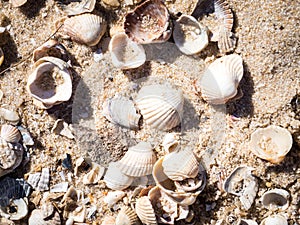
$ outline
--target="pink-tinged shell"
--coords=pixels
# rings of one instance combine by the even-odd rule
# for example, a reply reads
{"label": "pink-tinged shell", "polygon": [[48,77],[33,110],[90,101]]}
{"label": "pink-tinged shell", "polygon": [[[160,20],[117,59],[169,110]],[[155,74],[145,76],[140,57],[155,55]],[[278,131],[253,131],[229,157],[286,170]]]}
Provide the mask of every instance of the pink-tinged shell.
{"label": "pink-tinged shell", "polygon": [[11,125],[7,124],[5,124],[1,126],[1,131],[0,135],[2,139],[3,138],[6,142],[15,143],[19,142],[21,138],[21,134],[19,130],[15,127]]}
{"label": "pink-tinged shell", "polygon": [[165,42],[170,38],[171,34],[170,26],[169,21],[169,13],[165,5],[159,0],[149,0],[138,6],[131,12],[126,15],[124,25],[125,32],[129,38],[138,43],[143,44]]}
{"label": "pink-tinged shell", "polygon": [[106,30],[107,24],[103,17],[96,15],[88,13],[68,18],[64,20],[62,28],[62,33],[63,33],[68,36],[74,41],[78,43],[83,44],[90,46],[93,46],[97,44],[100,40],[104,34]]}
{"label": "pink-tinged shell", "polygon": [[33,51],[33,61],[35,62],[41,58],[48,56],[59,58],[65,61],[68,61],[68,58],[67,51],[64,46],[57,41],[55,40],[50,40],[48,41]]}
{"label": "pink-tinged shell", "polygon": [[136,213],[143,224],[152,225],[157,225],[157,222],[155,213],[151,202],[148,196],[144,196],[136,200]]}

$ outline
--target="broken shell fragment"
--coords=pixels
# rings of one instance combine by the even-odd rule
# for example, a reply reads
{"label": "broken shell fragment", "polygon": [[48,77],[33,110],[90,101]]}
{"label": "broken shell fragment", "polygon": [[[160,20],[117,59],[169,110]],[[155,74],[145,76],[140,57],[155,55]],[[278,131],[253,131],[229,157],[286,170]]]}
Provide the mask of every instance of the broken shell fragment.
{"label": "broken shell fragment", "polygon": [[25,217],[28,213],[28,207],[26,201],[22,198],[18,199],[14,199],[8,206],[4,207],[0,207],[0,215],[4,217],[8,218],[11,220],[19,220]]}
{"label": "broken shell fragment", "polygon": [[292,146],[293,142],[292,136],[288,130],[284,128],[277,126],[272,125],[265,128],[259,128],[251,134],[250,147],[252,152],[257,156],[270,162],[275,164],[279,163],[283,160],[285,156],[290,150]]}
{"label": "broken shell fragment", "polygon": [[164,138],[162,143],[163,149],[164,149],[166,153],[170,153],[176,150],[178,146],[179,142],[179,138],[177,134],[175,133],[170,133],[166,134]]}
{"label": "broken shell fragment", "polygon": [[61,135],[70,139],[74,139],[75,138],[73,134],[72,135],[72,131],[67,123],[62,119],[57,119],[59,120],[56,120],[52,129],[51,128],[51,133],[54,133],[58,135]]}
{"label": "broken shell fragment", "polygon": [[264,219],[263,220],[260,224],[261,225],[288,225],[288,221],[287,220],[284,216],[280,214],[275,214],[277,215],[272,215]]}
{"label": "broken shell fragment", "polygon": [[142,44],[157,43],[166,41],[170,38],[171,34],[170,26],[169,21],[169,14],[168,10],[164,4],[159,0],[148,0],[138,6],[131,12],[126,15],[124,25],[125,32],[129,38],[138,43]]}
{"label": "broken shell fragment", "polygon": [[69,6],[65,7],[65,11],[67,12],[68,16],[78,15],[81,14],[89,12],[92,12],[94,10],[96,2],[96,0],[83,0],[75,6],[73,7]]}
{"label": "broken shell fragment", "polygon": [[129,207],[122,207],[116,218],[115,225],[132,225],[136,224],[137,220],[137,215],[134,210]]}
{"label": "broken shell fragment", "polygon": [[5,124],[1,126],[1,131],[0,136],[7,142],[16,143],[20,141],[21,137],[20,131],[15,127],[11,125],[7,124]]}
{"label": "broken shell fragment", "polygon": [[49,40],[39,47],[33,51],[33,61],[35,62],[44,57],[48,56],[52,57],[59,58],[65,61],[68,61],[68,55],[67,51],[63,45],[57,41],[55,40]]}
{"label": "broken shell fragment", "polygon": [[108,206],[110,208],[119,201],[125,196],[125,192],[121,191],[115,191],[111,192],[108,192],[107,196],[105,198],[104,196],[104,201]]}
{"label": "broken shell fragment", "polygon": [[0,66],[1,66],[4,60],[4,53],[1,47],[0,48]]}
{"label": "broken shell fragment", "polygon": [[202,96],[208,103],[213,104],[225,104],[229,100],[236,96],[238,92],[237,88],[243,76],[243,63],[242,59],[239,55],[235,54],[230,54],[232,55],[227,55],[219,58],[209,65],[208,67],[198,82],[201,90]]}
{"label": "broken shell fragment", "polygon": [[14,7],[19,7],[23,5],[28,1],[26,0],[10,0],[10,2],[13,8]]}
{"label": "broken shell fragment", "polygon": [[104,174],[105,170],[105,168],[96,163],[92,163],[92,167],[90,171],[83,177],[83,183],[86,184],[96,184],[101,179]]}
{"label": "broken shell fragment", "polygon": [[157,222],[155,213],[151,202],[148,196],[144,196],[137,199],[136,204],[136,213],[143,224],[152,225],[157,225]]}
{"label": "broken shell fragment", "polygon": [[176,45],[180,51],[187,55],[190,55],[198,53],[204,49],[208,44],[209,43],[208,38],[207,29],[197,21],[194,17],[186,15],[182,15],[179,19],[174,22],[174,25],[173,38]]}
{"label": "broken shell fragment", "polygon": [[289,204],[289,194],[286,190],[282,189],[274,189],[264,193],[262,196],[261,201],[264,206],[265,207],[270,209],[273,208],[279,208],[283,210],[285,210],[288,208]]}
{"label": "broken shell fragment", "polygon": [[173,88],[166,84],[155,84],[153,85],[145,86],[141,88],[138,94],[136,101],[137,108],[140,110],[144,120],[147,125],[152,128],[165,131],[173,128],[180,124],[183,112],[183,107],[184,99],[182,91]]}
{"label": "broken shell fragment", "polygon": [[111,56],[112,62],[115,67],[122,69],[129,69],[136,68],[144,64],[146,60],[146,55],[143,46],[135,42],[134,42],[130,39],[128,37],[125,33],[119,33],[114,35],[110,41],[109,45],[109,49]]}

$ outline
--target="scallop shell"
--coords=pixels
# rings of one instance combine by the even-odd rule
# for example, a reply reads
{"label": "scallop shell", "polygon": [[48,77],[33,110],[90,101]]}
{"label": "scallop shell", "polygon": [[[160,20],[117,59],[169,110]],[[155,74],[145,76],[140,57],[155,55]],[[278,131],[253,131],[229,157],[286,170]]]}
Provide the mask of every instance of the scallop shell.
{"label": "scallop shell", "polygon": [[[28,208],[27,204],[24,199],[20,198],[21,199],[15,199],[11,202],[9,206],[5,207],[0,207],[0,215],[4,217],[8,218],[11,220],[19,220],[27,216],[28,212]],[[13,208],[17,211],[10,212],[11,207],[12,208]]]}
{"label": "scallop shell", "polygon": [[4,60],[4,53],[1,47],[0,48],[0,66],[1,66]]}
{"label": "scallop shell", "polygon": [[52,57],[43,57],[35,63],[35,70],[29,75],[27,83],[27,90],[31,96],[42,103],[45,108],[49,108],[64,101],[68,101],[72,94],[72,81],[71,74],[68,69],[69,65],[67,63],[60,59]]}
{"label": "scallop shell", "polygon": [[143,44],[165,42],[170,38],[171,34],[170,26],[169,21],[169,13],[165,5],[159,0],[148,0],[138,6],[131,12],[126,15],[124,25],[125,32],[129,38],[138,43]]}
{"label": "scallop shell", "polygon": [[261,200],[262,204],[267,208],[280,208],[281,210],[285,210],[288,208],[289,204],[289,199],[290,195],[289,194],[286,190],[282,189],[275,189],[268,191],[263,194]]}
{"label": "scallop shell", "polygon": [[292,146],[293,142],[292,136],[288,130],[284,128],[277,126],[272,125],[265,128],[259,128],[251,134],[250,147],[252,152],[257,156],[270,162],[275,164],[279,163],[283,160],[285,156],[290,150]]}
{"label": "scallop shell", "polygon": [[109,49],[111,56],[112,62],[115,67],[122,69],[129,69],[136,68],[144,64],[146,60],[146,55],[143,46],[135,42],[134,42],[130,39],[128,37],[125,33],[119,33],[114,35],[110,41],[109,45]]}
{"label": "scallop shell", "polygon": [[0,136],[7,142],[16,143],[20,141],[21,137],[20,131],[15,127],[11,125],[7,124],[5,124],[1,126],[1,131]]}
{"label": "scallop shell", "polygon": [[154,165],[156,161],[156,157],[152,149],[152,145],[146,142],[141,142],[137,144],[137,145],[130,147],[124,156],[119,162],[118,167],[123,174],[134,177],[140,177],[151,174],[152,173],[153,165]]}
{"label": "scallop shell", "polygon": [[23,5],[28,1],[26,0],[10,0],[10,2],[13,8],[14,7],[19,7]]}
{"label": "scallop shell", "polygon": [[[107,24],[103,17],[96,15],[88,13],[80,15],[79,15],[65,19],[63,22],[63,25],[61,29],[63,34],[67,35],[68,36],[74,41],[78,43],[83,44],[90,46],[95,46],[100,40],[104,34],[106,30]],[[60,21],[56,21],[56,26],[59,27],[59,25]]]}
{"label": "scallop shell", "polygon": [[277,215],[272,215],[264,219],[263,220],[260,224],[261,225],[288,225],[288,221],[287,220],[284,216],[280,214],[275,214]]}
{"label": "scallop shell", "polygon": [[188,149],[180,149],[178,150],[173,152],[166,155],[165,156],[162,163],[164,173],[172,180],[177,181],[181,181],[188,178],[195,178],[197,175],[199,171],[199,162],[198,162],[196,157],[192,151]]}
{"label": "scallop shell", "polygon": [[228,52],[232,52],[234,49],[236,45],[236,41],[237,41],[235,36],[232,32],[228,32],[225,30],[219,33],[218,47],[220,51],[220,53],[224,54]]}
{"label": "scallop shell", "polygon": [[157,222],[155,213],[152,205],[150,200],[148,196],[144,196],[137,199],[136,204],[136,213],[143,224],[152,225],[157,225]]}
{"label": "scallop shell", "polygon": [[44,57],[48,56],[52,57],[59,58],[65,61],[68,61],[68,55],[67,51],[63,45],[57,41],[55,40],[49,40],[39,47],[33,51],[33,62],[35,62]]}
{"label": "scallop shell", "polygon": [[239,55],[235,54],[230,54],[232,55],[227,55],[220,58],[216,60],[211,64],[208,67],[200,79],[198,84],[201,88],[202,96],[208,103],[213,104],[225,104],[229,100],[236,96],[237,92],[238,94],[237,88],[243,76],[243,64],[242,59]]}
{"label": "scallop shell", "polygon": [[103,220],[101,224],[102,225],[116,225],[115,222],[116,219],[112,216],[106,215]]}
{"label": "scallop shell", "polygon": [[104,102],[103,107],[103,114],[107,119],[113,123],[129,129],[137,130],[139,127],[139,122],[141,115],[138,114],[132,101],[123,97],[115,97],[113,98],[108,100]]}
{"label": "scallop shell", "polygon": [[30,216],[28,221],[28,225],[42,225],[40,224],[47,225],[61,225],[61,221],[59,213],[55,210],[53,214],[49,217],[48,218],[44,218],[44,215],[42,210],[40,209],[36,209],[34,210],[33,210]]}
{"label": "scallop shell", "polygon": [[137,220],[137,215],[134,210],[129,207],[122,207],[116,218],[115,225],[132,225],[136,224]]}
{"label": "scallop shell", "polygon": [[169,130],[175,127],[180,124],[183,111],[184,98],[181,90],[177,90],[165,84],[156,84],[142,87],[138,94],[136,101],[136,107],[140,110],[144,120],[147,125],[153,128],[160,130]]}
{"label": "scallop shell", "polygon": [[103,180],[105,181],[107,187],[113,190],[123,190],[130,186],[134,179],[135,178],[126,175],[122,173],[118,167],[120,163],[121,162],[111,162],[109,165]]}
{"label": "scallop shell", "polygon": [[174,22],[174,25],[173,38],[176,45],[180,51],[187,55],[192,55],[198,53],[204,49],[208,44],[209,43],[208,39],[207,28],[200,24],[194,17],[187,15],[182,15],[179,19]]}

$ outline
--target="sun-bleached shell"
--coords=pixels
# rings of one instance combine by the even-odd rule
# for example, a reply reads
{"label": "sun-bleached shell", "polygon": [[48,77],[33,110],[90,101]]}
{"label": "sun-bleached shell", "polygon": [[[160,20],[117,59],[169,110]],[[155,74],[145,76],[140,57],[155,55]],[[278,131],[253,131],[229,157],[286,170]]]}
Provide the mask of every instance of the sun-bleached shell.
{"label": "sun-bleached shell", "polygon": [[104,174],[105,170],[105,168],[98,164],[93,162],[91,170],[83,177],[83,183],[86,184],[96,184],[101,179]]}
{"label": "sun-bleached shell", "polygon": [[35,62],[42,58],[47,56],[59,58],[65,61],[68,61],[68,55],[67,51],[63,45],[56,40],[49,40],[39,47],[33,51],[33,62]]}
{"label": "sun-bleached shell", "polygon": [[167,134],[166,134],[163,140],[162,144],[163,148],[166,153],[170,153],[176,150],[178,146],[179,142],[179,138],[178,134],[174,133],[169,133]]}
{"label": "sun-bleached shell", "polygon": [[7,124],[3,124],[1,127],[1,131],[0,136],[7,142],[16,143],[20,141],[21,139],[21,134],[19,130],[15,127],[11,125]]}
{"label": "sun-bleached shell", "polygon": [[255,155],[272,163],[277,164],[284,160],[285,155],[289,152],[292,146],[293,142],[292,136],[290,132],[286,129],[275,125],[271,125],[265,128],[259,128],[251,134],[250,144],[249,142],[250,149]]}
{"label": "sun-bleached shell", "polygon": [[169,21],[169,14],[168,10],[161,0],[148,0],[138,6],[131,12],[126,15],[124,25],[125,32],[129,38],[138,43],[142,44],[157,43],[166,41],[170,38],[171,34],[170,26]]}
{"label": "sun-bleached shell", "polygon": [[[10,206],[6,207],[0,207],[0,215],[3,217],[9,218],[11,220],[20,220],[26,216],[27,216],[28,212],[28,209],[27,202],[22,198],[18,199],[14,199],[10,204]],[[16,212],[10,212],[9,209],[10,207],[14,207],[16,210]]]}
{"label": "sun-bleached shell", "polygon": [[275,208],[279,208],[282,210],[286,210],[289,206],[289,201],[290,193],[283,189],[273,189],[266,192],[262,195],[261,200],[263,206],[270,209]]}
{"label": "sun-bleached shell", "polygon": [[262,225],[288,225],[288,222],[284,215],[279,214],[275,214],[275,215],[268,216],[267,218],[263,219],[263,221],[259,224]]}
{"label": "sun-bleached shell", "polygon": [[137,215],[133,209],[125,206],[126,207],[122,207],[116,218],[115,225],[132,225],[136,224],[137,220]]}
{"label": "sun-bleached shell", "polygon": [[20,118],[17,112],[15,112],[15,111],[4,108],[1,107],[0,110],[0,117],[1,117],[5,120],[9,121],[15,125],[19,122]]}
{"label": "sun-bleached shell", "polygon": [[28,1],[26,0],[10,0],[10,2],[13,8],[14,7],[19,7],[23,5]]}
{"label": "sun-bleached shell", "polygon": [[207,31],[207,28],[200,24],[194,17],[187,15],[182,15],[181,17],[174,22],[173,38],[176,45],[180,51],[187,55],[190,55],[198,53],[204,49],[208,44],[209,43]]}
{"label": "sun-bleached shell", "polygon": [[125,33],[119,33],[114,35],[110,41],[109,45],[109,49],[113,65],[118,68],[123,69],[129,69],[136,68],[144,64],[146,60],[146,55],[143,46],[135,42],[134,42],[130,39],[128,37]]}
{"label": "sun-bleached shell", "polygon": [[106,100],[103,105],[103,109],[102,113],[107,119],[113,123],[129,129],[137,130],[139,127],[139,122],[141,115],[137,113],[137,111],[132,101],[124,97],[119,97],[117,96],[113,98]]}
{"label": "sun-bleached shell", "polygon": [[173,88],[166,84],[155,84],[153,85],[145,86],[141,88],[136,99],[136,106],[140,111],[146,124],[150,127],[155,129],[167,131],[179,125],[181,121],[183,110],[184,99],[182,91],[177,89]]}
{"label": "sun-bleached shell", "polygon": [[232,55],[227,55],[219,58],[210,64],[198,82],[201,90],[202,96],[208,103],[213,104],[225,104],[229,100],[236,96],[238,92],[237,88],[243,76],[243,60],[239,55],[235,54],[230,54]]}
{"label": "sun-bleached shell", "polygon": [[53,214],[50,216],[46,218],[44,218],[44,214],[42,209],[36,209],[32,211],[28,221],[28,225],[42,225],[40,224],[47,225],[61,225],[61,221],[59,213],[55,210]]}
{"label": "sun-bleached shell", "polygon": [[104,197],[103,202],[107,204],[109,208],[113,207],[114,203],[115,204],[123,198],[126,194],[125,192],[121,191],[111,191],[113,192],[108,192],[108,194]]}
{"label": "sun-bleached shell", "polygon": [[155,213],[152,205],[150,200],[148,196],[145,196],[138,198],[136,202],[136,209],[135,207],[136,213],[137,215],[142,222],[143,224],[152,225],[157,225],[157,222]]}
{"label": "sun-bleached shell", "polygon": [[134,177],[140,177],[151,174],[152,172],[153,166],[156,161],[156,157],[153,151],[152,145],[146,142],[141,142],[137,144],[137,145],[130,147],[124,156],[119,162],[118,167],[123,174]]}
{"label": "sun-bleached shell", "polygon": [[77,15],[89,12],[92,12],[94,10],[96,2],[96,0],[83,0],[75,6],[71,7],[72,6],[67,6],[66,5],[65,10],[69,16]]}

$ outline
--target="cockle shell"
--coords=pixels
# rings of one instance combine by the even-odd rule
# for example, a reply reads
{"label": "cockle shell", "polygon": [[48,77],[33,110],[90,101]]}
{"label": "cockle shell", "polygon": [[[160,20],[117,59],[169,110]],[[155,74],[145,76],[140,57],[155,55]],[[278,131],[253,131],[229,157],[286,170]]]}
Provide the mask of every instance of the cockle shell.
{"label": "cockle shell", "polygon": [[27,83],[27,90],[31,96],[42,103],[45,108],[49,108],[64,101],[68,101],[72,94],[72,79],[70,71],[68,70],[69,66],[67,63],[60,59],[52,57],[44,57],[35,62],[35,70],[29,75]]}
{"label": "cockle shell", "polygon": [[170,26],[169,21],[169,13],[166,7],[161,0],[148,0],[138,6],[131,12],[126,15],[124,25],[125,32],[129,38],[136,42],[141,44],[145,44],[159,42],[165,42],[170,38],[171,34]]}
{"label": "cockle shell", "polygon": [[240,82],[243,76],[243,63],[242,59],[239,55],[235,54],[230,54],[232,55],[227,55],[219,58],[210,64],[200,79],[198,83],[201,89],[202,96],[208,103],[213,104],[225,104],[229,100],[236,96],[238,92],[237,89]]}
{"label": "cockle shell", "polygon": [[116,218],[115,225],[132,225],[136,224],[137,220],[137,215],[133,209],[129,207],[122,207]]}
{"label": "cockle shell", "polygon": [[112,62],[115,67],[122,69],[129,69],[136,68],[144,64],[146,60],[146,55],[143,46],[135,42],[134,42],[130,39],[128,37],[125,33],[119,33],[114,35],[110,41],[109,45],[109,49],[111,56]]}
{"label": "cockle shell", "polygon": [[7,124],[3,124],[1,127],[1,131],[0,136],[7,142],[16,143],[20,141],[21,137],[20,131],[15,127],[11,125]]}
{"label": "cockle shell", "polygon": [[42,58],[47,56],[59,58],[65,61],[68,61],[68,55],[67,51],[63,45],[57,41],[55,40],[49,40],[39,47],[33,51],[33,61],[35,62]]}
{"label": "cockle shell", "polygon": [[[0,207],[0,215],[3,217],[9,218],[11,220],[19,220],[25,217],[28,213],[28,209],[27,202],[22,198],[18,199],[15,199],[11,202],[9,206],[5,207]],[[16,210],[12,210],[12,213],[10,209],[13,208]]]}
{"label": "cockle shell", "polygon": [[293,142],[292,136],[288,130],[284,128],[277,126],[272,125],[265,128],[259,128],[251,134],[251,139],[249,144],[252,152],[257,156],[270,162],[275,164],[279,163],[283,160],[285,156],[290,150],[292,146]]}
{"label": "cockle shell", "polygon": [[190,55],[198,53],[204,49],[208,44],[209,43],[208,39],[207,28],[200,24],[194,17],[187,15],[182,15],[179,19],[174,22],[173,38],[176,45],[180,51],[187,55]]}
{"label": "cockle shell", "polygon": [[103,114],[107,119],[113,123],[129,129],[137,130],[139,127],[139,122],[141,115],[138,114],[136,109],[132,101],[124,97],[114,97],[114,98],[106,100],[103,105]]}
{"label": "cockle shell", "polygon": [[275,214],[277,215],[272,215],[264,219],[263,220],[260,224],[261,225],[288,225],[288,222],[284,215],[279,214]]}
{"label": "cockle shell", "polygon": [[118,162],[118,167],[123,174],[134,177],[140,177],[151,174],[152,173],[153,165],[154,165],[156,161],[156,157],[152,149],[152,145],[146,142],[141,142],[136,145],[131,147],[130,147],[122,159]]}
{"label": "cockle shell", "polygon": [[28,1],[26,0],[10,0],[10,2],[13,8],[14,7],[19,7],[23,5]]}
{"label": "cockle shell", "polygon": [[261,198],[261,201],[264,207],[269,208],[280,208],[281,210],[285,210],[288,208],[289,204],[289,199],[290,195],[289,194],[286,190],[282,189],[272,189],[274,190],[270,190],[264,193]]}
{"label": "cockle shell", "polygon": [[[104,34],[106,30],[107,24],[103,17],[101,16],[96,15],[88,13],[80,15],[64,19],[63,24],[61,29],[63,34],[67,35],[68,36],[74,41],[78,43],[83,44],[90,46],[95,46],[100,40]],[[61,21],[57,21],[55,26],[59,27]]]}
{"label": "cockle shell", "polygon": [[141,87],[136,100],[136,107],[140,110],[144,120],[147,125],[153,128],[160,130],[169,130],[175,127],[180,124],[183,111],[184,98],[181,90],[174,89],[168,85],[164,84],[156,84],[152,85]]}
{"label": "cockle shell", "polygon": [[157,225],[157,222],[155,213],[152,205],[150,200],[148,196],[145,196],[138,198],[136,202],[136,213],[143,224],[152,225]]}
{"label": "cockle shell", "polygon": [[1,66],[4,60],[4,53],[1,47],[0,48],[0,66]]}
{"label": "cockle shell", "polygon": [[109,165],[103,180],[105,181],[107,187],[113,190],[123,190],[130,186],[134,179],[133,177],[128,176],[124,174],[120,171],[119,166],[120,162],[111,162]]}

